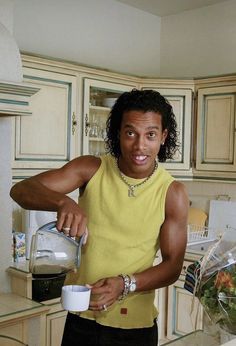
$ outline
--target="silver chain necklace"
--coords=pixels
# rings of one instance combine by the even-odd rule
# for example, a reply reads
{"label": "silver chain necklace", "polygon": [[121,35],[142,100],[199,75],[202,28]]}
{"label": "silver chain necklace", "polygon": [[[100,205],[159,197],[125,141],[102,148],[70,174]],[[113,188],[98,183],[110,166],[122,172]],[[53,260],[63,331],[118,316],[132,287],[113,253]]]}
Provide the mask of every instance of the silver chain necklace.
{"label": "silver chain necklace", "polygon": [[135,189],[141,186],[147,182],[154,174],[156,171],[158,167],[158,163],[159,162],[155,161],[155,165],[153,170],[151,174],[144,180],[141,182],[137,184],[130,184],[127,180],[125,176],[121,171],[118,164],[118,160],[117,158],[116,163],[117,167],[121,178],[124,183],[128,186],[128,197],[136,197],[135,193]]}

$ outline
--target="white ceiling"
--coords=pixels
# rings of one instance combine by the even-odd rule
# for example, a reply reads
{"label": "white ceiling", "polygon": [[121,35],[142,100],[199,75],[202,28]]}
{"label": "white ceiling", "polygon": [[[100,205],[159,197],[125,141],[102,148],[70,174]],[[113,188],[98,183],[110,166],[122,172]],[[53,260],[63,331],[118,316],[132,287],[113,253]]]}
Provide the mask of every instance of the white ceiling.
{"label": "white ceiling", "polygon": [[184,11],[191,10],[223,2],[228,0],[116,0],[120,2],[136,8],[144,11],[161,17],[180,13]]}

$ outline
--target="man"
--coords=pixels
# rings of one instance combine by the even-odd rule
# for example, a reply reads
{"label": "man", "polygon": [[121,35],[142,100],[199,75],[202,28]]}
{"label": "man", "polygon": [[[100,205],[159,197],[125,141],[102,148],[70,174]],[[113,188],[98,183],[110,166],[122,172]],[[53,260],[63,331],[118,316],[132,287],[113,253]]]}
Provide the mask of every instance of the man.
{"label": "man", "polygon": [[[188,199],[184,186],[173,179],[167,171],[158,165],[157,158],[161,161],[172,158],[178,147],[177,140],[176,122],[171,106],[158,92],[151,90],[140,91],[135,89],[130,92],[123,93],[118,99],[112,109],[107,124],[107,133],[106,144],[109,154],[101,157],[83,156],[73,160],[61,168],[40,174],[16,184],[11,191],[11,197],[24,208],[57,211],[57,227],[59,231],[69,232],[70,236],[80,236],[88,229],[89,234],[87,243],[83,248],[81,265],[77,274],[69,274],[65,283],[72,284],[89,284],[93,290],[89,310],[80,314],[68,313],[62,345],[101,346],[131,345],[140,346],[157,346],[156,310],[153,304],[155,289],[169,285],[176,281],[181,271],[186,245],[186,231],[188,204]],[[79,187],[80,195],[78,204],[66,195]],[[153,266],[155,255],[159,248],[163,259],[160,264]]]}

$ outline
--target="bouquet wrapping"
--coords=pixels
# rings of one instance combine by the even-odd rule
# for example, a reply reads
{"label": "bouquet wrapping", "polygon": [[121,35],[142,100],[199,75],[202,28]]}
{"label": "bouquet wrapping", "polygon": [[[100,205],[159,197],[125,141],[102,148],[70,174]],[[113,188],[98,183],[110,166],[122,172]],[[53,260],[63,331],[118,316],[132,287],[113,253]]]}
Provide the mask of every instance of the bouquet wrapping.
{"label": "bouquet wrapping", "polygon": [[[214,245],[209,250],[201,260],[201,261],[194,264],[194,272],[192,267],[191,277],[194,278],[194,285],[193,292],[199,299],[204,309],[212,321],[230,334],[236,334],[236,229],[229,229],[223,233],[223,234],[219,241]],[[188,283],[186,288],[189,289],[191,283],[187,279]]]}

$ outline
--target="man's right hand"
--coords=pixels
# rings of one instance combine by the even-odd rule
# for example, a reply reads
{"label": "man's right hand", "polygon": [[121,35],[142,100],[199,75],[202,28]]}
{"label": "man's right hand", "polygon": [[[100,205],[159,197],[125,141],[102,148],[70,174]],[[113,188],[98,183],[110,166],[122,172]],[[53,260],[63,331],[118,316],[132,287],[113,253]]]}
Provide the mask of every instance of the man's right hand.
{"label": "man's right hand", "polygon": [[70,235],[72,237],[78,236],[82,236],[86,231],[87,225],[87,218],[84,212],[79,206],[76,202],[69,197],[66,197],[59,207],[58,211],[57,212],[57,222],[56,226],[58,230],[63,232],[66,234]]}

